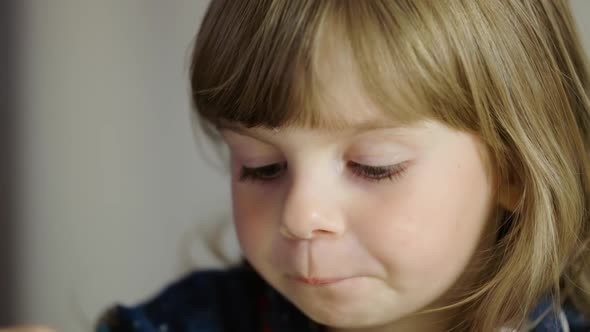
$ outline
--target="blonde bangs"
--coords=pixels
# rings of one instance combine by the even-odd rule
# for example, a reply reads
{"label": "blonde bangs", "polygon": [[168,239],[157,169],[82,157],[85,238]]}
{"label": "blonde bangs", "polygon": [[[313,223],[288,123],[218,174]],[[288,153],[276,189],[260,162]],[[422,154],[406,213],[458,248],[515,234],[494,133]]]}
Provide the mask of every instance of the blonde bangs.
{"label": "blonde bangs", "polygon": [[[338,1],[330,1],[262,2],[251,9],[237,2],[213,1],[203,24],[216,29],[204,29],[199,33],[193,55],[191,70],[191,84],[195,109],[203,119],[214,125],[224,122],[233,122],[249,127],[279,127],[288,125],[327,129],[344,129],[351,125],[348,115],[325,107],[330,96],[331,87],[322,83],[322,66],[334,56],[349,57],[352,66],[341,69],[341,75],[359,80],[359,87],[380,112],[399,125],[407,125],[422,119],[436,119],[459,125],[459,121],[452,121],[452,109],[468,110],[469,104],[463,89],[457,89],[457,68],[451,57],[448,43],[434,35],[439,27],[428,27],[424,21],[423,29],[416,31],[414,24],[422,18],[409,8],[373,1]],[[241,27],[239,22],[248,22],[248,27]],[[454,117],[465,118],[464,111]],[[441,57],[440,49],[447,49]],[[214,19],[219,22],[207,22]]]}
{"label": "blonde bangs", "polygon": [[191,68],[191,85],[194,105],[200,116],[216,126],[223,121],[237,122],[248,127],[258,126],[275,127],[305,116],[298,114],[301,106],[307,104],[295,88],[300,80],[306,80],[306,73],[309,67],[312,42],[314,31],[318,24],[318,14],[321,6],[320,2],[298,1],[279,2],[273,1],[260,1],[254,5],[246,1],[212,1],[196,41]]}
{"label": "blonde bangs", "polygon": [[344,26],[350,39],[351,46],[365,90],[373,101],[398,123],[406,124],[425,119],[438,120],[457,129],[468,130],[477,130],[477,118],[473,103],[461,72],[457,47],[447,37],[456,33],[448,28],[453,22],[444,21],[439,18],[453,19],[444,12],[453,10],[446,4],[439,9],[436,3],[425,1],[361,1],[352,3],[346,9],[346,22]]}

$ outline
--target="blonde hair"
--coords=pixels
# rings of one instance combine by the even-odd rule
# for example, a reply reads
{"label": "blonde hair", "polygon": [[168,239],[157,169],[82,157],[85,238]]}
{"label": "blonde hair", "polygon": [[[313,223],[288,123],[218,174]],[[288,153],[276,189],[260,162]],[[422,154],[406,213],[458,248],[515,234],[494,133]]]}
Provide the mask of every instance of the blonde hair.
{"label": "blonde hair", "polygon": [[475,133],[485,142],[492,158],[500,190],[517,187],[518,204],[506,213],[495,244],[486,260],[488,264],[481,280],[456,304],[462,306],[462,316],[456,328],[471,331],[491,331],[506,323],[522,329],[530,311],[542,296],[549,294],[557,305],[567,299],[590,317],[590,271],[588,263],[590,176],[589,144],[590,124],[589,77],[586,62],[567,0],[300,0],[232,1],[214,0],[209,8],[197,37],[191,69],[192,101],[205,127],[213,135],[215,126],[227,121],[248,126],[277,127],[291,125],[324,128],[346,126],[342,121],[327,120],[317,104],[323,89],[318,76],[318,59],[327,39],[337,40],[348,52],[364,92],[386,114],[402,125],[425,119],[434,119],[456,129]]}

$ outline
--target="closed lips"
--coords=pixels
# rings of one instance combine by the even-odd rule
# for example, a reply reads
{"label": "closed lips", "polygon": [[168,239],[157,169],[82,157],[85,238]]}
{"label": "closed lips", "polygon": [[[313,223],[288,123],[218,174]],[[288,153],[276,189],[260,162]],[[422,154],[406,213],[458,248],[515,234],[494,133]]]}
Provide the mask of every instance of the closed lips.
{"label": "closed lips", "polygon": [[344,280],[348,278],[314,278],[300,277],[296,277],[295,279],[300,282],[311,285],[323,285],[335,283]]}

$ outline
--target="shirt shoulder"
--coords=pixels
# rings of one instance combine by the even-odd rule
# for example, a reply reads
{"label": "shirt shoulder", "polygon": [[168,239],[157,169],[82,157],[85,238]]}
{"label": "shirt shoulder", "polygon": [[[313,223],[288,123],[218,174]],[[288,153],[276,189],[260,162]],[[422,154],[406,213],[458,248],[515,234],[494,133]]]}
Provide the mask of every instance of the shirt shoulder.
{"label": "shirt shoulder", "polygon": [[590,332],[590,320],[583,316],[581,312],[570,302],[567,300],[559,310],[551,310],[552,305],[546,298],[534,309],[530,318],[533,320],[538,317],[540,320],[539,322],[531,332]]}
{"label": "shirt shoulder", "polygon": [[242,266],[225,270],[212,270],[192,272],[166,287],[149,300],[135,306],[126,306],[118,304],[106,310],[98,319],[95,328],[95,332],[180,332],[257,331],[260,324],[256,301],[261,293],[263,284],[259,277],[252,271]]}

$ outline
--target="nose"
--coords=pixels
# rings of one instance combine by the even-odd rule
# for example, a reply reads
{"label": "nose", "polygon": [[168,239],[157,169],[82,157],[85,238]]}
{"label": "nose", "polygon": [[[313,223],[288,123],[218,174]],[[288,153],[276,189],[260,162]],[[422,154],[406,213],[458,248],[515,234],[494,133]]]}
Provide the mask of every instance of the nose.
{"label": "nose", "polygon": [[337,237],[341,235],[345,232],[346,226],[342,209],[335,198],[336,194],[335,190],[326,186],[321,186],[317,183],[295,183],[291,187],[286,196],[281,218],[280,232],[284,237],[295,240],[310,240],[319,236],[328,236]]}

